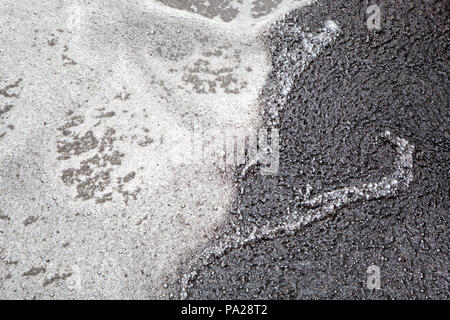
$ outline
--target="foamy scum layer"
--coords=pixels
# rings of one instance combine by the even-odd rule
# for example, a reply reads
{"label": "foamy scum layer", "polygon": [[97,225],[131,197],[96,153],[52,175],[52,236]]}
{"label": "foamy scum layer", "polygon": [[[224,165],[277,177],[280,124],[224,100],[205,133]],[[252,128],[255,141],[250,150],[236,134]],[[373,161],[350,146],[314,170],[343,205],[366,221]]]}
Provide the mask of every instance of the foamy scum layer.
{"label": "foamy scum layer", "polygon": [[[9,44],[0,49],[0,164],[0,222],[3,228],[0,237],[1,296],[7,298],[146,298],[164,297],[163,284],[175,277],[176,266],[194,249],[214,238],[214,228],[223,223],[236,191],[232,181],[234,166],[202,165],[200,171],[196,163],[185,163],[193,132],[207,132],[212,138],[226,131],[241,139],[241,132],[256,131],[261,125],[259,96],[270,70],[266,49],[257,36],[264,26],[283,12],[310,2],[294,1],[261,2],[254,9],[248,0],[236,7],[238,14],[228,22],[207,8],[199,13],[169,6],[160,1],[87,0],[26,2],[5,0],[0,3],[1,19],[0,43]],[[201,6],[207,2],[191,1]]]}
{"label": "foamy scum layer", "polygon": [[[188,297],[189,289],[195,281],[199,269],[232,250],[258,241],[272,239],[282,236],[291,235],[301,228],[316,221],[326,218],[338,210],[353,203],[394,197],[400,192],[408,189],[413,177],[413,156],[414,146],[404,139],[394,136],[390,131],[384,131],[377,139],[381,139],[390,143],[396,151],[395,170],[389,175],[382,178],[378,181],[368,181],[327,192],[311,197],[310,192],[312,188],[308,185],[304,186],[306,191],[301,195],[302,201],[296,204],[277,220],[263,225],[251,225],[231,222],[231,230],[221,235],[220,241],[215,241],[201,252],[200,257],[182,277],[179,297],[183,299]],[[288,43],[274,43],[270,51],[278,54],[272,58],[274,62],[272,76],[267,82],[261,97],[262,103],[266,108],[269,127],[277,127],[279,123],[279,112],[284,109],[294,83],[305,69],[320,53],[324,48],[332,44],[339,35],[340,30],[337,23],[333,21],[327,21],[322,29],[316,34],[302,31],[301,27],[296,25],[287,25],[281,20],[271,30],[269,37],[274,42],[281,38],[283,42],[286,37],[293,42],[302,44],[288,51]]]}

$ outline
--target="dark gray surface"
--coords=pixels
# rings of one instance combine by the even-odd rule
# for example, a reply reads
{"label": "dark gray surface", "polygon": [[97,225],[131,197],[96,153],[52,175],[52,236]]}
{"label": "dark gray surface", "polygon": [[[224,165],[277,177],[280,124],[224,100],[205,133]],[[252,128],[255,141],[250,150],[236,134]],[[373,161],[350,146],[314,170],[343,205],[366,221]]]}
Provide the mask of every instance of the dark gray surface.
{"label": "dark gray surface", "polygon": [[[449,72],[449,1],[391,1],[379,2],[382,14],[381,31],[370,31],[366,25],[366,8],[373,3],[365,1],[331,0],[290,13],[285,21],[286,26],[296,24],[306,29],[317,30],[329,18],[339,24],[342,35],[329,47],[298,77],[285,110],[280,113],[280,132],[281,142],[279,175],[271,178],[252,171],[239,185],[244,191],[236,201],[236,209],[240,210],[243,219],[235,222],[245,225],[278,218],[295,202],[298,187],[309,183],[314,193],[332,190],[358,181],[378,178],[391,171],[394,154],[388,144],[375,144],[374,137],[386,129],[414,144],[414,179],[408,190],[393,198],[352,204],[336,212],[333,216],[305,227],[294,235],[259,242],[233,250],[206,266],[201,267],[188,292],[188,298],[267,298],[271,299],[366,298],[449,298],[448,283],[450,139]],[[373,263],[381,268],[381,291],[366,290],[366,269]],[[299,45],[293,40],[290,45]],[[280,38],[271,41],[285,41]]]}

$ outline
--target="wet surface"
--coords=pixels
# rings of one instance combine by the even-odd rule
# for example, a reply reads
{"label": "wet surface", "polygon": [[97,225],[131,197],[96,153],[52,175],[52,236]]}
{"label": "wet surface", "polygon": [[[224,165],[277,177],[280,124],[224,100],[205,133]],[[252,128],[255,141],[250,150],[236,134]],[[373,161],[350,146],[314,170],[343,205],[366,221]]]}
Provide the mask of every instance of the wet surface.
{"label": "wet surface", "polygon": [[[73,298],[105,299],[112,298],[273,298],[277,299],[318,298],[448,298],[448,226],[450,154],[448,36],[448,5],[445,1],[423,2],[399,1],[381,4],[381,30],[367,30],[367,1],[320,1],[292,12],[268,29],[282,14],[311,1],[280,0],[104,1],[43,1],[31,4],[6,0],[0,3],[0,41],[9,45],[0,48],[0,242],[0,297],[32,299]],[[209,163],[187,163],[194,131],[213,139],[226,130],[240,137],[257,128],[269,129],[272,144],[279,138],[279,169],[274,176],[260,174],[265,164],[256,159],[235,168]],[[381,268],[381,291],[366,289],[367,267],[374,264]],[[203,150],[215,152],[213,141]]]}
{"label": "wet surface", "polygon": [[[0,48],[0,269],[0,297],[5,298],[41,299],[64,298],[169,298],[163,287],[170,281],[177,281],[176,267],[200,244],[214,238],[216,229],[228,212],[235,190],[232,180],[233,165],[220,165],[200,158],[208,152],[218,153],[211,141],[225,130],[237,137],[259,124],[258,96],[270,67],[263,44],[256,36],[261,30],[261,26],[245,30],[183,10],[178,10],[154,1],[140,0],[136,2],[95,0],[20,2],[5,0],[0,3],[0,42],[8,44]],[[194,148],[194,134],[203,133],[200,151]],[[264,15],[267,20],[275,18],[269,14]]]}
{"label": "wet surface", "polygon": [[[266,121],[278,125],[274,118],[279,119],[280,137],[280,171],[272,178],[259,175],[256,169],[238,184],[241,191],[236,200],[234,215],[230,216],[230,233],[272,221],[280,221],[294,210],[307,215],[309,210],[299,206],[306,194],[313,197],[329,194],[334,190],[366,181],[379,181],[381,177],[394,171],[395,153],[389,143],[377,140],[378,135],[386,130],[414,144],[412,178],[411,183],[394,197],[382,197],[369,201],[356,201],[332,211],[322,220],[307,224],[295,232],[230,248],[224,255],[204,261],[193,268],[195,272],[185,286],[186,298],[267,298],[271,299],[366,298],[448,298],[448,280],[449,154],[450,146],[449,125],[448,4],[443,0],[427,5],[418,2],[400,1],[382,4],[381,30],[368,30],[366,26],[366,8],[371,4],[364,1],[323,1],[314,6],[293,12],[281,23],[277,36],[269,36],[269,46],[273,55],[272,64],[276,66],[286,44],[288,52],[295,51],[301,41],[292,36],[296,27],[316,31],[328,20],[334,21],[341,30],[340,36],[299,74],[285,76],[295,80],[286,102],[267,110]],[[381,290],[366,289],[367,268],[374,264],[381,268]],[[266,89],[265,101],[283,101],[283,95]],[[280,77],[274,70],[272,78]]]}

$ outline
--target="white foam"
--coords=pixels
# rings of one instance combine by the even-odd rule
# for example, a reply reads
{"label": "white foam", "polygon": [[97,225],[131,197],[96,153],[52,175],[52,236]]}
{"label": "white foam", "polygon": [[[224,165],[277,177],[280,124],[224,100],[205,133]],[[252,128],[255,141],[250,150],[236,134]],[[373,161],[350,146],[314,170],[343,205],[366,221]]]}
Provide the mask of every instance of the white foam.
{"label": "white foam", "polygon": [[[208,265],[211,260],[222,256],[227,252],[236,248],[265,239],[273,239],[283,235],[292,234],[307,225],[331,215],[338,210],[353,203],[395,197],[399,192],[407,190],[413,179],[413,156],[414,146],[404,139],[392,135],[389,131],[385,131],[381,136],[393,145],[397,153],[397,158],[395,162],[395,171],[377,182],[364,182],[360,184],[341,188],[312,197],[308,197],[311,190],[309,185],[306,186],[306,199],[299,203],[302,208],[302,212],[295,211],[297,204],[274,224],[242,228],[238,227],[233,235],[224,237],[219,243],[205,249],[201,255],[201,265]],[[187,298],[188,287],[197,275],[197,272],[192,272],[182,276],[180,298]]]}
{"label": "white foam", "polygon": [[[0,48],[0,62],[5,71],[1,76],[1,87],[23,78],[20,97],[7,117],[15,127],[0,142],[0,205],[5,214],[12,217],[1,235],[0,250],[12,259],[20,261],[20,267],[11,271],[13,279],[5,284],[12,298],[31,298],[30,293],[45,299],[50,291],[58,298],[142,298],[163,296],[162,285],[166,278],[173,276],[178,264],[194,248],[207,242],[214,234],[214,227],[223,222],[236,191],[230,174],[214,167],[201,171],[193,166],[182,166],[177,159],[187,152],[192,127],[195,123],[211,135],[224,130],[238,134],[260,126],[258,96],[271,69],[267,54],[257,35],[279,13],[307,2],[301,1],[278,7],[274,14],[247,23],[246,12],[230,24],[164,6],[154,1],[95,0],[21,2],[6,0],[1,2],[2,18],[1,42],[9,45]],[[116,140],[103,151],[95,148],[78,153],[73,148],[65,159],[59,160],[58,145],[74,146],[90,131],[100,142],[112,128]],[[116,151],[123,154],[120,165],[105,163],[77,175],[75,183],[63,183],[62,176],[66,170],[80,170],[86,161],[96,156],[107,155]],[[76,269],[78,285],[69,287],[52,285],[42,288],[43,281],[55,274],[70,273]],[[92,193],[81,199],[79,192],[87,181],[107,170],[111,182],[103,187],[101,180],[90,185]],[[25,281],[21,275],[26,269],[46,264],[48,272]],[[57,129],[70,123],[73,116],[84,120],[70,129],[67,136]],[[31,216],[39,217],[36,222],[25,227],[23,221]],[[122,179],[133,171],[135,178],[125,186]],[[198,79],[207,92],[197,93]],[[107,193],[111,199],[104,203],[98,203]],[[208,87],[212,80],[215,92]],[[69,241],[67,248],[60,245]]]}

